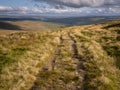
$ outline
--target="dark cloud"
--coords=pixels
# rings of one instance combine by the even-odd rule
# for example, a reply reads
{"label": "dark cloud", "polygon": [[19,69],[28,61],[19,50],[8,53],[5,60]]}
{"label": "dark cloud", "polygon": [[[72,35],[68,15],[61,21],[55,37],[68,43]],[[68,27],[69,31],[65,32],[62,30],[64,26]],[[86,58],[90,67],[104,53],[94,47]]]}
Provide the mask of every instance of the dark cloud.
{"label": "dark cloud", "polygon": [[39,2],[45,2],[52,5],[63,5],[71,7],[76,7],[77,8],[86,6],[91,7],[96,7],[105,6],[109,6],[113,5],[111,6],[118,5],[119,7],[120,3],[120,0],[34,0],[32,1]]}

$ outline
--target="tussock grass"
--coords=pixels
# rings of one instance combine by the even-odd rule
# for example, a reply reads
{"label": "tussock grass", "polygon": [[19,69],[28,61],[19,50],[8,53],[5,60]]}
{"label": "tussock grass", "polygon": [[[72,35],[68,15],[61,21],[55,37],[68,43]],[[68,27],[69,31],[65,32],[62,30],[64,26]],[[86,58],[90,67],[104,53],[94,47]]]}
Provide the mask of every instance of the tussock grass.
{"label": "tussock grass", "polygon": [[[0,78],[1,82],[0,83],[0,89],[4,89],[2,90],[9,89],[17,89],[19,90],[20,88],[25,89],[27,89],[32,83],[35,78],[35,76],[39,70],[40,67],[46,63],[48,59],[54,51],[53,51],[55,47],[56,47],[59,42],[59,33],[53,32],[55,33],[48,32],[46,33],[41,33],[43,34],[35,33],[20,33],[10,34],[10,35],[5,37],[6,39],[6,41],[3,41],[4,37],[2,39],[2,36],[0,42],[1,40],[0,47],[1,45],[0,52]],[[51,35],[48,34],[51,33]]]}
{"label": "tussock grass", "polygon": [[[85,29],[78,27],[80,29],[77,29],[77,27],[72,28],[71,32],[73,33],[73,37],[75,38],[77,42],[77,46],[78,48],[79,54],[84,61],[83,65],[86,72],[85,78],[84,89],[89,90],[118,90],[120,89],[119,85],[120,81],[119,77],[120,73],[119,68],[120,62],[119,64],[120,57],[119,53],[120,45],[119,39],[115,37],[119,37],[118,31],[112,32],[117,28],[119,27],[119,21],[117,25],[118,26],[114,25],[112,27],[112,22],[109,29],[105,30],[105,28],[103,29],[100,28],[104,26],[104,25],[90,26],[86,26]],[[82,40],[80,39],[86,38],[90,41]]]}
{"label": "tussock grass", "polygon": [[[114,22],[106,23],[95,25],[81,26],[77,26],[66,28],[62,29],[64,30],[49,31],[38,33],[40,32],[19,32],[4,36],[0,36],[0,90],[26,90],[30,89],[33,90],[33,87],[39,90],[54,90],[52,89],[59,90],[69,90],[67,89],[73,90],[82,89],[82,88],[86,90],[119,90],[120,88],[119,83],[120,85],[120,52],[119,29],[120,31],[119,25],[120,21],[116,21]],[[59,47],[59,53],[56,54],[55,52]],[[54,65],[54,69],[51,69],[53,65]],[[60,38],[62,35],[62,39]]]}

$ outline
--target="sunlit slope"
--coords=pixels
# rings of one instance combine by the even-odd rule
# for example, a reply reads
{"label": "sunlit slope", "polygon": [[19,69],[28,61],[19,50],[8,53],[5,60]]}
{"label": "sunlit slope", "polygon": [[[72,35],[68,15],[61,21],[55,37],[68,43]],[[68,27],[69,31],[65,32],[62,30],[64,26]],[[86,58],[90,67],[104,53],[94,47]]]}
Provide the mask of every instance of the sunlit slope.
{"label": "sunlit slope", "polygon": [[59,29],[64,27],[66,26],[61,24],[48,22],[36,21],[0,21],[0,35],[9,34],[14,32],[18,32],[22,31],[23,33],[23,31],[27,32],[34,31],[39,31],[37,32],[41,31],[39,32],[43,31],[54,30]]}
{"label": "sunlit slope", "polygon": [[56,90],[120,90],[120,85],[119,87],[120,81],[120,24],[119,20],[114,22],[106,23],[102,24],[85,26],[78,26],[66,28],[62,30],[50,31],[40,33],[36,32],[36,33],[31,32],[29,33],[25,32],[21,32],[12,34],[5,36],[1,36],[0,39],[0,90]]}

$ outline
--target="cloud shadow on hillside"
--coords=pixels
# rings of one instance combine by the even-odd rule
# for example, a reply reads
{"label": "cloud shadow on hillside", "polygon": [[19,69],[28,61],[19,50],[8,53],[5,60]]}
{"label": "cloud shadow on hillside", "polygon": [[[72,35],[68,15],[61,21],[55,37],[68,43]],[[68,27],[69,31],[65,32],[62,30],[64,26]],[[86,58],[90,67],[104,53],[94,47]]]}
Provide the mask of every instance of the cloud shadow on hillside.
{"label": "cloud shadow on hillside", "polygon": [[11,24],[7,22],[0,22],[0,29],[11,30],[21,30],[21,28],[19,26]]}

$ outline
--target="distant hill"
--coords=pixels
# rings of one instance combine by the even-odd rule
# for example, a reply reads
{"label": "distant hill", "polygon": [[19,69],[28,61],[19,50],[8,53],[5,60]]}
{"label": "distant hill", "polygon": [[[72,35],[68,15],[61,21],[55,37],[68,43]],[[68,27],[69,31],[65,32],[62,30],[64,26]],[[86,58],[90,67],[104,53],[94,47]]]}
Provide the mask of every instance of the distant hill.
{"label": "distant hill", "polygon": [[63,24],[68,26],[83,25],[95,24],[105,22],[107,21],[120,20],[120,16],[86,16],[82,17],[84,16],[78,17],[51,17],[37,16],[13,16],[15,17],[11,16],[0,16],[0,21],[22,21],[26,20],[33,21],[39,21],[56,23]]}
{"label": "distant hill", "polygon": [[0,21],[0,33],[1,35],[5,34],[9,34],[10,33],[22,31],[22,32],[25,31],[29,32],[32,31],[40,31],[41,32],[42,31],[55,30],[65,27],[65,25],[61,24],[48,22],[36,21]]}
{"label": "distant hill", "polygon": [[[17,32],[2,36],[0,34],[0,90],[120,90],[120,21],[114,21],[100,24],[81,26],[68,27],[58,30],[49,30],[45,32]],[[11,22],[11,24],[18,25],[21,29],[25,28],[25,30],[31,30],[35,29],[35,30],[39,29],[39,23],[32,22],[26,23],[29,21],[23,21],[21,22]],[[33,28],[31,29],[31,27],[35,27]]]}

